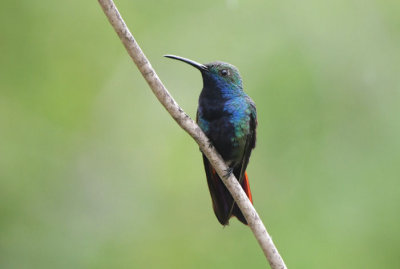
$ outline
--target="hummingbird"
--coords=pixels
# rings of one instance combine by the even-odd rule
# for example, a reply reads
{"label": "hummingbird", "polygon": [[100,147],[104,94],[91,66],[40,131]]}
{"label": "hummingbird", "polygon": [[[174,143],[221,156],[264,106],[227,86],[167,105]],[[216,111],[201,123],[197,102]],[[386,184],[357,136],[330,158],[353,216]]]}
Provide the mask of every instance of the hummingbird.
{"label": "hummingbird", "polygon": [[[173,55],[165,55],[165,57],[181,61],[186,63],[198,69],[201,73],[203,81],[203,88],[199,96],[196,120],[197,123],[229,167],[227,173],[233,173],[241,185],[251,202],[253,203],[247,174],[246,170],[252,150],[255,148],[257,119],[255,102],[243,91],[242,79],[236,67],[228,63],[218,61],[205,64],[201,64],[192,60]],[[247,226],[247,222],[238,206],[205,155],[203,153],[203,161],[214,212],[219,222],[224,226],[229,224],[229,219],[233,216]]]}

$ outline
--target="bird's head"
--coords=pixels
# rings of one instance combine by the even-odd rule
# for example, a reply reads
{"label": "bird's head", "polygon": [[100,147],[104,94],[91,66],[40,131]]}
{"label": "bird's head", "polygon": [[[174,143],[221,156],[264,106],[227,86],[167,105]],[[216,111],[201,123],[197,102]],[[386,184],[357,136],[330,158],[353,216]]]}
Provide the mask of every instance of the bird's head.
{"label": "bird's head", "polygon": [[201,72],[203,78],[203,82],[205,87],[230,88],[237,88],[242,89],[242,80],[238,70],[236,67],[228,63],[222,62],[213,62],[206,64],[201,64],[189,59],[184,58],[179,56],[171,55],[165,55],[165,57],[174,59],[179,60],[186,63],[191,65],[196,68]]}

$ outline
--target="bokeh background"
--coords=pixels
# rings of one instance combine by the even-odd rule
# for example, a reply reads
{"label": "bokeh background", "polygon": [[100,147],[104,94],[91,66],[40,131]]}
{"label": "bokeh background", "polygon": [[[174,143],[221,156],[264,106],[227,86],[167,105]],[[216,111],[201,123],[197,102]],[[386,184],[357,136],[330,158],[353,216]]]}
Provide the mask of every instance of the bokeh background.
{"label": "bokeh background", "polygon": [[[96,1],[7,1],[0,10],[0,268],[266,268],[266,261],[249,229],[233,219],[230,226],[222,228],[213,215],[199,148],[175,123],[157,101],[131,61]],[[283,1],[210,1],[134,1],[120,0],[117,4],[127,23],[169,90],[187,113],[194,117],[202,82],[198,71],[186,65],[161,57],[168,52],[206,63],[218,59],[239,66],[247,93],[256,101],[258,112],[258,141],[248,169],[255,205],[274,239],[289,268],[400,268],[400,153],[400,82],[400,2],[395,0]]]}

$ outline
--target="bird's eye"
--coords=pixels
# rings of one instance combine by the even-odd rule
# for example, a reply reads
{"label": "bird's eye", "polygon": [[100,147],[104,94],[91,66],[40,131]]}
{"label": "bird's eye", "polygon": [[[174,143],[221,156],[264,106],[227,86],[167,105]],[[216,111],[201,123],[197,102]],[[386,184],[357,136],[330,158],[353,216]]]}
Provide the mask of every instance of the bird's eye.
{"label": "bird's eye", "polygon": [[223,77],[224,75],[224,77],[229,75],[229,71],[226,69],[222,69],[220,73]]}

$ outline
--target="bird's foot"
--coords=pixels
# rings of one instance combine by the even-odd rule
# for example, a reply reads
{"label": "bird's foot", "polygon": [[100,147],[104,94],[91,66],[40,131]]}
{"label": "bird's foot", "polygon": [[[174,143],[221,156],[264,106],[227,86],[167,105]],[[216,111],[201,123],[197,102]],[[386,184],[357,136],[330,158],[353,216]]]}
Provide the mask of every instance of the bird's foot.
{"label": "bird's foot", "polygon": [[233,168],[230,168],[229,166],[229,168],[225,170],[225,172],[224,177],[227,178],[233,173]]}
{"label": "bird's foot", "polygon": [[213,148],[214,147],[211,141],[209,139],[208,142],[208,146],[209,148]]}

